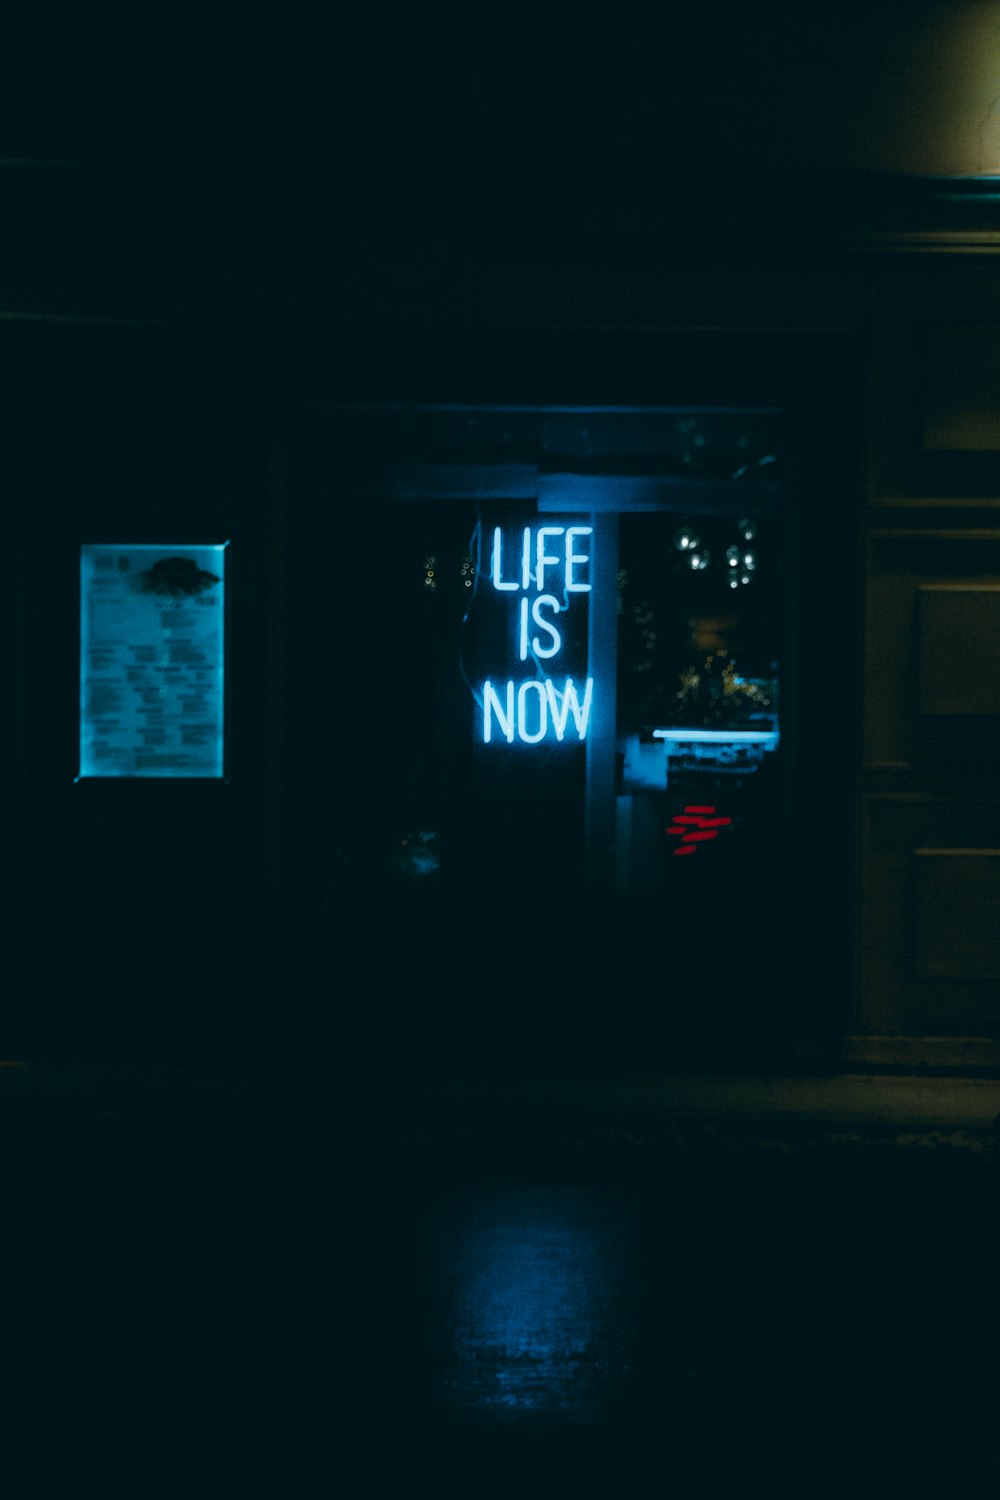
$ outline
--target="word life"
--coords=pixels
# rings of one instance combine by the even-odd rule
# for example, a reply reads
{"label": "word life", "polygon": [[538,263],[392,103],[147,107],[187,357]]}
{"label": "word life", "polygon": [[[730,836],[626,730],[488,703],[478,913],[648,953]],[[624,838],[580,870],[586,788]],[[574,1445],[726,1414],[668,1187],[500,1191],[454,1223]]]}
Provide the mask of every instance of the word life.
{"label": "word life", "polygon": [[[494,527],[490,572],[492,586],[500,594],[511,594],[515,608],[515,637],[519,661],[548,661],[559,656],[564,643],[558,618],[569,609],[572,595],[592,592],[586,577],[593,527],[582,525],[561,526],[545,525],[536,528],[524,526],[519,543],[507,552],[501,527]],[[548,739],[563,741],[568,729],[579,742],[586,739],[593,697],[593,679],[588,677],[580,693],[572,676],[565,677],[560,687],[552,677],[534,677],[516,683],[513,678],[495,686],[489,678],[483,685],[483,742],[490,743],[496,734],[508,743],[536,744]]]}

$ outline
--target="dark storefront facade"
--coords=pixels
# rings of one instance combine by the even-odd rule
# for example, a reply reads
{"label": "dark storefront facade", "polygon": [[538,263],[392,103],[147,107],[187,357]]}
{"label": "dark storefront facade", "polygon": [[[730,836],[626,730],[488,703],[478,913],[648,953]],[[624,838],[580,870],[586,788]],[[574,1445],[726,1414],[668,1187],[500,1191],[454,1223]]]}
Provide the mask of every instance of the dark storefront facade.
{"label": "dark storefront facade", "polygon": [[496,9],[243,14],[234,26],[112,6],[53,22],[36,6],[0,47],[0,355],[7,673],[0,750],[5,841],[0,1058],[6,1308],[0,1378],[10,1493],[502,1496],[980,1493],[995,1420],[996,1129],[1000,1059],[1000,408],[998,291],[1000,38],[991,5],[881,0],[824,9],[777,6]]}
{"label": "dark storefront facade", "polygon": [[993,34],[983,8],[929,4],[905,24],[889,4],[846,14],[838,41],[790,5],[769,19],[676,17],[570,27],[553,14],[529,28],[399,22],[382,36],[246,26],[241,69],[218,39],[95,27],[55,51],[32,22],[21,39],[47,89],[12,83],[3,183],[3,359],[8,417],[2,462],[10,560],[7,773],[14,979],[8,1054],[155,1057],[162,1049],[339,1059],[409,1049],[535,1066],[990,1068],[997,1062],[994,609],[998,561]]}
{"label": "dark storefront facade", "polygon": [[[846,1064],[990,1067],[994,1044],[991,602],[995,594],[988,197],[966,198],[950,240],[923,228],[957,212],[929,186],[895,194],[895,226],[817,245],[750,236],[705,266],[669,240],[637,260],[592,245],[590,268],[562,270],[556,308],[546,265],[470,267],[461,288],[422,284],[348,319],[338,301],[304,326],[254,319],[207,324],[13,319],[6,332],[15,417],[5,455],[14,564],[10,632],[17,645],[7,749],[19,890],[14,928],[23,976],[15,1050],[123,1054],[179,1044],[194,1016],[205,1047],[348,1055],[374,1038],[404,1056],[418,1035],[525,1066]],[[224,559],[225,670],[215,705],[225,744],[213,773],[105,774],[81,761],[81,548],[185,553]],[[162,713],[134,661],[126,692]],[[49,977],[41,1007],[25,985],[37,964]],[[140,726],[155,769],[158,739],[148,715]],[[46,942],[53,918],[74,938]]]}
{"label": "dark storefront facade", "polygon": [[[24,972],[44,974],[43,1000],[18,1005],[25,1049],[123,1057],[184,1047],[190,1026],[213,1057],[321,1052],[338,1067],[376,1045],[385,1063],[421,1043],[464,1065],[545,1070],[662,1058],[667,1066],[788,1058],[841,1034],[850,982],[850,712],[831,717],[826,686],[857,632],[852,525],[831,526],[837,506],[857,504],[858,370],[851,338],[639,330],[329,334],[292,395],[273,390],[259,346],[242,367],[237,342],[256,346],[261,329],[208,340],[204,330],[15,328],[24,377],[8,460],[10,488],[19,492],[15,610],[22,653],[10,754],[21,892],[16,942]],[[803,1014],[797,974],[819,948],[828,954]],[[65,923],[66,943],[39,941],[44,912]],[[45,555],[52,585],[41,592],[28,559]]]}

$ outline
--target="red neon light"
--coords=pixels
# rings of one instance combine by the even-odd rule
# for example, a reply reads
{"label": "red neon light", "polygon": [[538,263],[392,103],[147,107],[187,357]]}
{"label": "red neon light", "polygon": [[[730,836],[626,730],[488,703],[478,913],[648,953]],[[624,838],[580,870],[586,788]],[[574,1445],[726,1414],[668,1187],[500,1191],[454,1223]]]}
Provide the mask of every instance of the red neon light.
{"label": "red neon light", "polygon": [[731,823],[731,819],[727,817],[708,818],[697,816],[675,815],[674,822],[679,825],[692,825],[703,828],[726,826]]}
{"label": "red neon light", "polygon": [[724,816],[708,817],[703,814],[713,814],[717,811],[714,805],[692,805],[686,805],[683,814],[675,814],[672,825],[664,829],[664,834],[681,837],[681,845],[673,850],[674,855],[694,853],[698,844],[716,838],[721,827],[732,825],[732,818]]}

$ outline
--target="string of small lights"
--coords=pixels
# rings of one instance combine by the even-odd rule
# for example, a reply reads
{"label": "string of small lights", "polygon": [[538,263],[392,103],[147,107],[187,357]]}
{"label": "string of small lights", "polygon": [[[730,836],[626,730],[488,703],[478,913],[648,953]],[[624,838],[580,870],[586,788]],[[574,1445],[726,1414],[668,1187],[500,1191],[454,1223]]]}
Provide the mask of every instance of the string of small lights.
{"label": "string of small lights", "polygon": [[[752,545],[757,536],[757,527],[751,519],[745,518],[737,522],[738,541],[728,546],[724,554],[728,572],[727,583],[732,588],[749,585],[758,566],[758,555]],[[674,548],[683,555],[687,565],[692,571],[699,572],[706,570],[711,564],[711,552],[691,523],[685,522],[673,535]]]}

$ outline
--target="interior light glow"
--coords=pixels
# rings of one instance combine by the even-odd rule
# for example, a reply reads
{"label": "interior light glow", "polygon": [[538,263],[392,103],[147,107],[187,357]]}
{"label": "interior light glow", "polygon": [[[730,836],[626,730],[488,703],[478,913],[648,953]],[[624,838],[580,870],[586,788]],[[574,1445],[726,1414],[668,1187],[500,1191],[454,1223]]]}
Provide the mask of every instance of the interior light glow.
{"label": "interior light glow", "polygon": [[778,731],[757,731],[730,729],[722,729],[716,730],[678,727],[676,728],[654,729],[652,733],[654,738],[681,743],[710,743],[761,744],[766,749],[775,749],[779,739]]}

